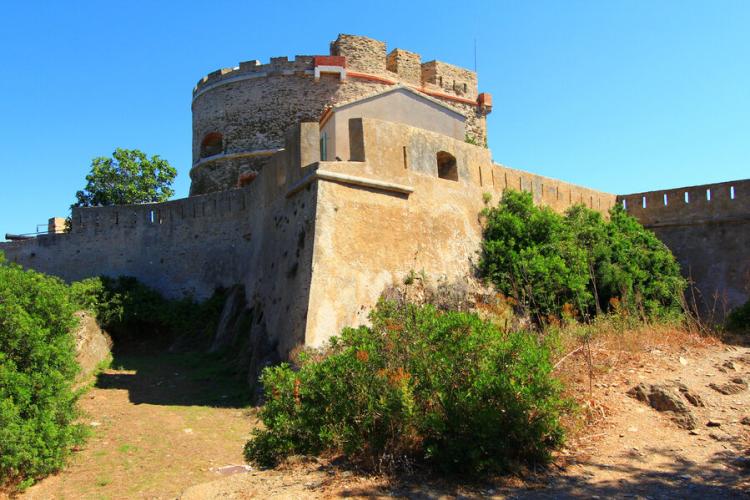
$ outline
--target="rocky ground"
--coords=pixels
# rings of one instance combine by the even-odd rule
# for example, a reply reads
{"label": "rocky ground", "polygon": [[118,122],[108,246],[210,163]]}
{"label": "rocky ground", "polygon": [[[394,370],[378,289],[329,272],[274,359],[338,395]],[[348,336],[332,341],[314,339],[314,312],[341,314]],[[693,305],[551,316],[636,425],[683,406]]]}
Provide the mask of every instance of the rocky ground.
{"label": "rocky ground", "polygon": [[186,500],[213,498],[326,498],[330,497],[427,498],[659,498],[744,498],[750,491],[750,394],[746,383],[750,378],[750,349],[679,333],[664,336],[662,341],[637,341],[627,346],[606,342],[592,346],[592,380],[582,352],[564,361],[574,367],[564,370],[564,374],[585,409],[580,416],[583,423],[549,469],[544,471],[528,471],[513,478],[504,478],[480,484],[459,484],[455,481],[417,475],[390,480],[361,474],[326,461],[299,459],[278,470],[253,470],[187,489],[181,497]]}
{"label": "rocky ground", "polygon": [[260,470],[242,465],[242,447],[256,421],[254,410],[243,409],[242,394],[226,390],[227,383],[210,363],[178,356],[131,358],[119,369],[108,370],[82,403],[94,436],[63,473],[40,482],[23,495],[27,498],[167,498],[202,499],[372,497],[430,498],[483,497],[510,498],[740,498],[750,490],[750,413],[750,349],[676,332],[643,337],[598,341],[591,345],[591,365],[582,349],[562,361],[558,371],[584,410],[568,423],[573,428],[567,447],[556,454],[554,465],[545,470],[525,471],[516,476],[474,484],[416,473],[395,478],[368,475],[335,461],[299,457],[276,470]]}

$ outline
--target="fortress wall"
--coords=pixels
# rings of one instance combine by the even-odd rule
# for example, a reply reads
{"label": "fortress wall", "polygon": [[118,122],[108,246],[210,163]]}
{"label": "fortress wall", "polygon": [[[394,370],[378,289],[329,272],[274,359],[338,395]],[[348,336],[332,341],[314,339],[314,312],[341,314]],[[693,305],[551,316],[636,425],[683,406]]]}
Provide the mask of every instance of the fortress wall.
{"label": "fortress wall", "polygon": [[603,192],[535,174],[495,164],[490,176],[490,181],[496,191],[510,189],[532,193],[536,205],[547,206],[560,213],[577,204],[582,204],[605,215],[616,202],[616,195]]}
{"label": "fortress wall", "polygon": [[683,274],[693,282],[695,290],[688,293],[688,300],[692,302],[695,292],[695,302],[706,317],[721,320],[725,311],[738,306],[750,299],[750,216],[750,180],[737,181],[631,194],[618,196],[618,202],[626,206],[627,211],[658,236],[671,250],[681,265]]}
{"label": "fortress wall", "polygon": [[506,189],[530,192],[538,205],[548,206],[560,213],[579,203],[606,214],[616,202],[616,195],[603,192],[501,165],[492,163],[490,150],[426,130],[370,118],[350,121],[350,135],[352,131],[352,123],[361,123],[353,128],[362,132],[357,140],[364,143],[358,148],[363,150],[366,163],[364,167],[366,173],[388,178],[394,182],[401,182],[410,170],[437,178],[436,153],[443,150],[456,156],[460,182],[481,188],[481,192],[494,193],[493,203],[497,203],[502,192]]}
{"label": "fortress wall", "polygon": [[[73,209],[71,233],[40,236],[34,239],[0,244],[9,261],[72,281],[99,275],[135,277],[169,297],[193,296],[197,299],[207,299],[217,288],[243,284],[250,307],[254,308],[258,328],[253,329],[282,357],[303,340],[308,308],[316,203],[316,185],[308,186],[291,199],[285,196],[287,184],[305,174],[292,160],[310,156],[304,137],[300,147],[291,147],[272,159],[271,169],[247,187],[162,203],[125,206]],[[307,129],[313,131],[317,148],[317,122]]]}
{"label": "fortress wall", "polygon": [[242,235],[259,231],[259,220],[248,215],[258,208],[258,198],[251,196],[252,189],[219,193],[163,203],[97,208],[77,208],[73,210],[71,232],[66,234],[42,235],[32,240],[4,243],[0,248],[9,260],[71,281],[99,275],[117,276],[126,275],[134,276],[168,296],[177,297],[191,295],[201,300],[211,295],[215,288],[239,283],[242,272],[241,255],[248,250],[250,243]]}
{"label": "fortress wall", "polygon": [[[484,208],[483,193],[494,193],[492,204],[497,203],[506,185],[504,181],[507,172],[509,188],[521,188],[535,193],[535,199],[560,211],[588,196],[594,205],[611,206],[615,200],[613,196],[492,164],[489,150],[452,138],[413,127],[371,119],[353,120],[351,129],[354,150],[362,151],[361,162],[321,162],[314,167],[320,170],[380,181],[389,185],[413,190],[409,193],[339,181],[317,181],[318,204],[309,315],[306,330],[306,342],[311,345],[319,345],[344,327],[368,323],[367,317],[382,293],[392,285],[401,283],[410,271],[423,272],[434,286],[443,283],[465,283],[467,276],[473,275],[481,247],[482,231],[479,213]],[[436,160],[437,151],[446,151],[456,156],[459,181],[438,178]]]}
{"label": "fortress wall", "polygon": [[[310,294],[310,313],[307,325],[306,343],[318,346],[346,326],[354,326],[368,323],[368,315],[383,292],[393,285],[401,283],[411,270],[424,272],[434,286],[441,282],[465,281],[477,259],[481,238],[478,215],[483,206],[480,188],[446,180],[437,180],[418,173],[410,173],[400,183],[415,189],[410,195],[336,182],[318,182],[318,207],[313,265],[314,271]],[[321,162],[321,169],[342,169],[351,174],[360,166],[347,162]]]}

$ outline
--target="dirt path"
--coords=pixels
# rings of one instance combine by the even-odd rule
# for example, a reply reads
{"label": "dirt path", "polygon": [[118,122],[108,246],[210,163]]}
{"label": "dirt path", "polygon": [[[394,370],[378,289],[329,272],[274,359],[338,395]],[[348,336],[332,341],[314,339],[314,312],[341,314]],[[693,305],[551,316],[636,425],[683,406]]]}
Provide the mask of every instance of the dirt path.
{"label": "dirt path", "polygon": [[113,367],[100,375],[95,387],[82,397],[81,405],[93,434],[82,450],[74,454],[73,461],[62,473],[44,480],[27,491],[22,498],[37,499],[62,498],[79,499],[173,498],[190,485],[215,479],[221,475],[212,469],[233,464],[243,464],[242,448],[255,421],[252,411],[243,409],[247,404],[244,381],[232,379],[217,360],[205,356],[163,354],[158,356],[136,356],[116,357]]}
{"label": "dirt path", "polygon": [[[738,384],[736,394],[725,395],[710,387],[711,383],[721,386],[738,377],[750,382],[750,349],[719,344],[705,347],[655,348],[646,353],[633,366],[598,377],[593,398],[598,401],[607,418],[571,445],[558,463],[567,465],[561,472],[553,476],[544,489],[528,496],[543,498],[566,496],[596,496],[603,498],[630,496],[654,498],[721,498],[744,497],[750,492],[750,428],[750,391]],[[698,424],[694,430],[681,429],[673,420],[673,413],[657,411],[625,393],[637,383],[654,384],[670,384],[675,381],[681,383],[694,395],[698,396],[704,406],[695,406],[684,401]]]}
{"label": "dirt path", "polygon": [[[724,395],[709,387],[710,383],[723,384],[738,376],[750,381],[750,349],[694,339],[671,339],[664,344],[652,343],[635,350],[594,349],[595,374],[592,393],[588,392],[588,376],[581,371],[569,382],[581,392],[579,400],[587,402],[590,425],[569,442],[549,471],[480,485],[461,485],[434,478],[407,478],[394,482],[362,475],[316,460],[290,465],[281,470],[253,471],[190,488],[181,496],[185,500],[216,498],[328,498],[332,497],[379,498],[611,498],[750,498],[750,425],[741,422],[750,416],[750,390],[742,389],[736,394]],[[637,383],[658,384],[678,381],[700,398],[705,406],[688,405],[697,425],[693,431],[680,428],[672,420],[672,414],[658,411],[626,394]],[[706,426],[709,421],[720,424],[714,427]],[[582,360],[571,359],[572,363],[582,365]]]}
{"label": "dirt path", "polygon": [[[566,376],[586,409],[580,419],[588,422],[556,457],[555,464],[546,471],[481,484],[465,485],[434,477],[403,477],[396,481],[361,474],[323,460],[302,459],[275,470],[228,470],[226,478],[217,468],[242,462],[242,448],[256,422],[253,410],[245,410],[244,381],[230,381],[215,360],[186,356],[135,357],[117,359],[123,369],[106,371],[82,401],[94,434],[86,446],[64,472],[41,482],[26,493],[26,498],[161,498],[206,499],[371,497],[390,498],[572,498],[743,498],[750,489],[750,426],[741,422],[750,416],[750,390],[740,387],[736,394],[725,395],[708,386],[712,383],[720,386],[738,377],[750,382],[750,349],[692,338],[673,338],[622,349],[607,345],[594,345],[594,379],[590,394],[588,374],[582,357],[571,356]],[[701,399],[704,406],[687,405],[697,424],[693,432],[677,426],[668,412],[660,412],[626,394],[635,384],[673,384],[676,380]]]}

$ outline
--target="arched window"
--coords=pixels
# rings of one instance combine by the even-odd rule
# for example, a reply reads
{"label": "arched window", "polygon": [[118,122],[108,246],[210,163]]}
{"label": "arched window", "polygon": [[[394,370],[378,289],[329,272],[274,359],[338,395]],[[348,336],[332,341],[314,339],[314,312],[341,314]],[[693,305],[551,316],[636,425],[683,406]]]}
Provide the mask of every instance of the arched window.
{"label": "arched window", "polygon": [[456,159],[452,154],[444,151],[437,152],[436,158],[438,170],[438,175],[440,178],[454,181],[458,181],[458,173]]}
{"label": "arched window", "polygon": [[215,132],[211,132],[206,134],[201,142],[200,157],[203,158],[222,153],[224,148],[223,145],[223,137],[221,133]]}

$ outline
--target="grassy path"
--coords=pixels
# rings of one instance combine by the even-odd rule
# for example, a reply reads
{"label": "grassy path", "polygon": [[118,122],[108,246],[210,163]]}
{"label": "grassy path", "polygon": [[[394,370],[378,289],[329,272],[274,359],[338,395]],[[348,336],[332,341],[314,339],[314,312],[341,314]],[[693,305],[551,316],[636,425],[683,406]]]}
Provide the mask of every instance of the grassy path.
{"label": "grassy path", "polygon": [[116,356],[112,369],[100,373],[95,386],[80,400],[85,420],[93,432],[84,448],[75,454],[69,466],[58,475],[47,478],[28,490],[23,497],[32,499],[65,498],[117,499],[122,498],[175,498],[188,486],[221,477],[213,468],[243,463],[242,450],[255,421],[254,410],[248,408],[246,381],[235,378],[216,358],[203,355],[162,353]]}

